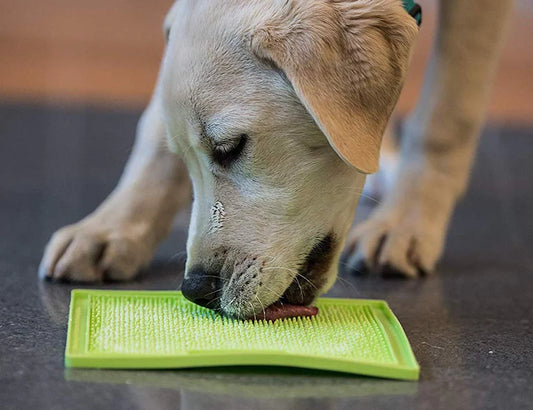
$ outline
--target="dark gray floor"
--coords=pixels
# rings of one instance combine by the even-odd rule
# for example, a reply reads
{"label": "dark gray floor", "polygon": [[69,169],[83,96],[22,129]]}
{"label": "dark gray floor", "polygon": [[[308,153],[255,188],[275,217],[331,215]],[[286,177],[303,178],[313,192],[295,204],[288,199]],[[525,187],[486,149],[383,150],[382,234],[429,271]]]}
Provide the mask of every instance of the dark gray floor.
{"label": "dark gray floor", "polygon": [[[345,273],[330,293],[334,296],[386,299],[402,322],[422,369],[419,383],[402,382],[297,370],[248,368],[177,371],[124,371],[66,370],[62,364],[70,286],[41,283],[37,281],[37,269],[43,246],[54,229],[81,218],[95,207],[114,186],[130,149],[137,113],[14,106],[0,105],[0,396],[1,409],[162,408],[205,409],[364,409],[368,408],[399,409],[507,409],[532,408],[533,398],[533,211],[533,130],[491,127],[484,136],[469,192],[453,219],[447,251],[439,269],[440,275],[417,281],[387,280],[375,277],[355,278]],[[179,225],[159,252],[154,265],[131,284],[112,287],[130,289],[176,289],[182,276],[185,228]]]}

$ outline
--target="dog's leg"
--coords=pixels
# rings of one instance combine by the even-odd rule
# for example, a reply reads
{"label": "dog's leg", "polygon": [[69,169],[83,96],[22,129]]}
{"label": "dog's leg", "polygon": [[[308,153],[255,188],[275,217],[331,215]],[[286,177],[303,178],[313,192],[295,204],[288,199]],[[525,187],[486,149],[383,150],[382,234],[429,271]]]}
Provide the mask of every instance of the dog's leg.
{"label": "dog's leg", "polygon": [[420,101],[412,116],[407,122],[401,149],[401,157],[393,188],[368,220],[354,229],[348,240],[348,264],[353,270],[368,269],[386,274],[415,276],[421,273],[433,271],[442,252],[448,224],[456,202],[467,186],[468,177],[482,124],[505,28],[510,12],[512,1],[480,0],[476,1],[444,0],[440,4],[439,29]]}
{"label": "dog's leg", "polygon": [[377,173],[367,176],[364,188],[363,195],[373,202],[381,200],[387,192],[392,189],[399,158],[399,149],[397,141],[391,121],[388,125],[383,136],[380,152],[379,166],[379,170]]}
{"label": "dog's leg", "polygon": [[157,90],[139,122],[136,142],[130,159],[118,185],[112,193],[94,212],[78,223],[62,228],[53,235],[47,246],[39,271],[41,277],[79,281],[93,281],[102,279],[125,280],[132,278],[141,267],[149,262],[157,245],[169,233],[176,211],[190,200],[190,185],[188,175],[181,161],[165,147],[165,129],[160,99]]}

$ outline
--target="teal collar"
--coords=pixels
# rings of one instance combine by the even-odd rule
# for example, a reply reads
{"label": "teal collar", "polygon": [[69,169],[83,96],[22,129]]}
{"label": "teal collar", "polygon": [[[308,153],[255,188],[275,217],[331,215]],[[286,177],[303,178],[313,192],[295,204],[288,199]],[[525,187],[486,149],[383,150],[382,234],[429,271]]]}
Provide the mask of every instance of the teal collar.
{"label": "teal collar", "polygon": [[422,10],[419,4],[415,3],[415,1],[413,0],[402,0],[404,8],[416,21],[419,26],[421,25],[422,19]]}

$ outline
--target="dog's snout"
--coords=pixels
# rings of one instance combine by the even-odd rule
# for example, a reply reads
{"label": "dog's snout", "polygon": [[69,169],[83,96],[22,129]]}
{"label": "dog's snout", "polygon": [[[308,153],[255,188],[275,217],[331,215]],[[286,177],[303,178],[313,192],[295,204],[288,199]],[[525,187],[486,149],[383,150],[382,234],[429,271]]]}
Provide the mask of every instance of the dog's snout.
{"label": "dog's snout", "polygon": [[186,277],[183,281],[181,290],[184,296],[189,300],[201,306],[212,309],[216,309],[220,284],[219,275],[208,271],[199,266],[198,266],[191,269]]}

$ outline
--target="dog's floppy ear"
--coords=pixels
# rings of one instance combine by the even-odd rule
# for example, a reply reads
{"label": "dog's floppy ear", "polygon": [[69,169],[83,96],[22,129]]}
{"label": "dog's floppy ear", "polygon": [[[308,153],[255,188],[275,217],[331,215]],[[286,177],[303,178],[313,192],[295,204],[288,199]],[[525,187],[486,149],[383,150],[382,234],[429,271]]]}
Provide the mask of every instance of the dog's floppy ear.
{"label": "dog's floppy ear", "polygon": [[165,40],[168,44],[168,40],[170,35],[170,30],[175,17],[177,12],[179,0],[176,0],[171,7],[166,16],[164,20],[163,27],[163,32]]}
{"label": "dog's floppy ear", "polygon": [[415,20],[407,14],[398,0],[274,0],[272,8],[265,14],[251,35],[251,48],[258,57],[269,60],[285,73],[298,96],[340,157],[363,173],[377,172],[381,139],[388,120],[398,98],[410,58],[411,48],[418,30]]}

